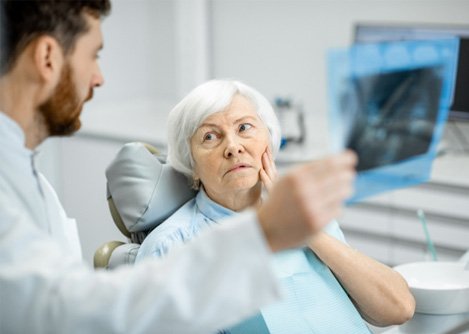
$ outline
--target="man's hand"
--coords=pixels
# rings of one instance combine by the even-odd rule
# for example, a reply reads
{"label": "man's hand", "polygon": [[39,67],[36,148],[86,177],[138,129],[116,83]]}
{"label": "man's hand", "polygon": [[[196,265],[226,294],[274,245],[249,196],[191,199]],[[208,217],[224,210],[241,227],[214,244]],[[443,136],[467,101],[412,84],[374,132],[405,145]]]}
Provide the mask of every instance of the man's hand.
{"label": "man's hand", "polygon": [[298,246],[305,245],[308,239],[316,232],[320,230],[333,219],[340,215],[342,209],[343,201],[352,194],[353,189],[352,185],[355,175],[354,168],[357,162],[357,156],[352,152],[348,151],[343,153],[297,167],[281,178],[272,186],[269,198],[258,211],[258,218],[268,243],[273,251],[281,250]]}

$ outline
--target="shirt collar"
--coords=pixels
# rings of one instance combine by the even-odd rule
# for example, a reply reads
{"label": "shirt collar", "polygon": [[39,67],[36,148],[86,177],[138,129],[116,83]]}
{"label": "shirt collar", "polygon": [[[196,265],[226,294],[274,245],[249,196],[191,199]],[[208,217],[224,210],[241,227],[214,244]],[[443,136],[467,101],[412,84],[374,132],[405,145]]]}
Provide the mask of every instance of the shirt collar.
{"label": "shirt collar", "polygon": [[224,207],[210,199],[202,187],[196,197],[196,203],[200,211],[207,217],[213,220],[218,222],[219,220],[229,216],[235,215],[236,212]]}

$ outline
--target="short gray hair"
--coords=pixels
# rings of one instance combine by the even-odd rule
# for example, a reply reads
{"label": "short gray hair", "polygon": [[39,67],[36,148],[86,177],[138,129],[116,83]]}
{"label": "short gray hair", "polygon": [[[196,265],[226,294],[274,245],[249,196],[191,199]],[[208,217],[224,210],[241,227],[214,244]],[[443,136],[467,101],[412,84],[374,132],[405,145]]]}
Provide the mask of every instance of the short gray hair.
{"label": "short gray hair", "polygon": [[229,105],[235,95],[241,95],[253,104],[259,117],[268,129],[270,136],[270,144],[274,158],[280,149],[281,134],[279,122],[272,106],[266,98],[256,90],[241,82],[233,80],[210,80],[196,87],[173,108],[169,114],[167,126],[168,140],[168,162],[174,168],[185,175],[190,179],[192,178],[194,163],[191,152],[190,140],[196,131],[206,118],[215,113],[225,110]]}

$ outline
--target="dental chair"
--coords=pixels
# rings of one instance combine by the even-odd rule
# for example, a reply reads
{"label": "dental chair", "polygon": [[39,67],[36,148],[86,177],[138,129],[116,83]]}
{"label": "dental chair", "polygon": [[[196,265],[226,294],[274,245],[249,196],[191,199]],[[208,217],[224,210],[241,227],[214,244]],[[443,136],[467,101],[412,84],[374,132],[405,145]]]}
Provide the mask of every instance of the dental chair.
{"label": "dental chair", "polygon": [[107,242],[97,249],[94,255],[94,268],[113,269],[121,265],[133,264],[141,243],[148,234],[191,198],[195,197],[195,191],[190,188],[187,178],[165,163],[165,158],[159,154],[157,149],[148,144],[133,142],[124,145],[106,170],[107,188],[107,198],[110,211],[115,224],[122,234],[127,238],[128,242],[116,241]]}

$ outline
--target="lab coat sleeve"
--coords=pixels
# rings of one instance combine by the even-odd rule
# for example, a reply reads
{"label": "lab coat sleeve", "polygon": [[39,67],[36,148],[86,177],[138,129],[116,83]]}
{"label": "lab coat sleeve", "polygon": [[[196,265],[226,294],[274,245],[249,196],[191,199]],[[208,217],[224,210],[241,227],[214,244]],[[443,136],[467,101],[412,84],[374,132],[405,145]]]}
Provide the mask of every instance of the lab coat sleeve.
{"label": "lab coat sleeve", "polygon": [[249,212],[207,231],[188,244],[177,249],[164,260],[148,259],[133,267],[124,267],[114,271],[94,271],[84,264],[63,253],[61,247],[46,234],[27,221],[26,216],[6,205],[5,199],[0,194],[0,333],[169,333],[212,333],[221,328],[225,328],[250,315],[263,306],[277,300],[280,296],[279,286],[270,266],[271,255],[259,229],[254,212]]}

